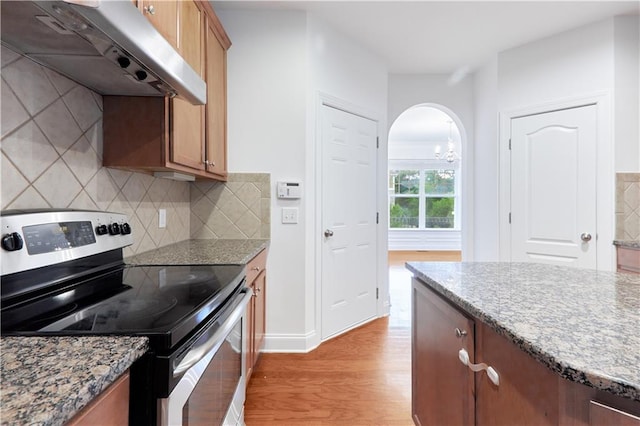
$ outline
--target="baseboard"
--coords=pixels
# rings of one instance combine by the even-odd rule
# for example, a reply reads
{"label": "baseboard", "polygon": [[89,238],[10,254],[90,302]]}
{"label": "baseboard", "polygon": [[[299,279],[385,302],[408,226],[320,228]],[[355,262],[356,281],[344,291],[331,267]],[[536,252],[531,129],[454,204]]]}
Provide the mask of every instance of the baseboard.
{"label": "baseboard", "polygon": [[306,334],[269,334],[265,335],[265,344],[263,352],[268,353],[307,353],[313,350],[320,344],[320,340],[315,331],[313,331]]}

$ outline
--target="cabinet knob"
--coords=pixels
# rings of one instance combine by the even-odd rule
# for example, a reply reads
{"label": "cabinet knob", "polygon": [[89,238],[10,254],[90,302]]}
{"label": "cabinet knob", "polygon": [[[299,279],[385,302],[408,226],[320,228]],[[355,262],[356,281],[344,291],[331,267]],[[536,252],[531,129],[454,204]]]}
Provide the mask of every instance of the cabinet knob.
{"label": "cabinet knob", "polygon": [[258,267],[252,267],[251,270],[256,271],[260,271],[260,268]]}
{"label": "cabinet knob", "polygon": [[150,6],[146,6],[143,8],[145,12],[150,14],[151,15],[155,15],[155,7],[152,5],[148,5]]}
{"label": "cabinet knob", "polygon": [[467,331],[459,329],[460,328],[455,328],[455,334],[457,338],[461,338],[467,335]]}

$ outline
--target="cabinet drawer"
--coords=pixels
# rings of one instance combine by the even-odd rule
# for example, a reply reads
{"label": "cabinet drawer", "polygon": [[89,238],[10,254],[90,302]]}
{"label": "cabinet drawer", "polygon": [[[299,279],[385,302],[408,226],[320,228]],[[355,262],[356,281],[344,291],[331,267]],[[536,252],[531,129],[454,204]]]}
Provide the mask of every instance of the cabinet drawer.
{"label": "cabinet drawer", "polygon": [[253,259],[248,262],[246,274],[247,274],[247,284],[251,284],[256,278],[266,267],[267,249],[263,249],[261,252],[256,255]]}
{"label": "cabinet drawer", "polygon": [[605,426],[609,425],[628,426],[640,426],[640,418],[634,415],[600,403],[595,401],[590,401],[589,409],[590,419],[590,426]]}
{"label": "cabinet drawer", "polygon": [[636,249],[629,248],[623,247],[617,247],[617,257],[618,271],[640,273],[640,250]]}

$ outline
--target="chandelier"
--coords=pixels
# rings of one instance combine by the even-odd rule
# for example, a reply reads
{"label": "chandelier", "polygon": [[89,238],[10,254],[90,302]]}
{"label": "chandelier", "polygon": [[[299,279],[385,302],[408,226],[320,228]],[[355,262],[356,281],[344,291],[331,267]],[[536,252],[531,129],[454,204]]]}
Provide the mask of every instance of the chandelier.
{"label": "chandelier", "polygon": [[[454,147],[454,143],[452,139],[452,126],[453,122],[449,119],[449,135],[447,143],[447,150],[444,154],[444,158],[447,162],[452,163],[457,159],[461,159],[460,158],[459,154],[455,151]],[[436,145],[434,150],[436,159],[440,159],[442,155],[441,152],[441,145]]]}

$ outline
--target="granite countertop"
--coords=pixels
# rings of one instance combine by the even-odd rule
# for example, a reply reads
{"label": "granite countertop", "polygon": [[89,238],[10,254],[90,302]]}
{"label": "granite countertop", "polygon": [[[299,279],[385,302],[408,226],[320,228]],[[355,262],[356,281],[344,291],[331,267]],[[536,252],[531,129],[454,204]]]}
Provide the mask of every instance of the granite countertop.
{"label": "granite countertop", "polygon": [[614,240],[613,244],[616,246],[621,247],[637,249],[640,249],[640,241],[638,240]]}
{"label": "granite countertop", "polygon": [[529,263],[441,263],[409,262],[406,267],[430,287],[474,317],[514,343],[521,349],[564,378],[640,402],[640,276]]}
{"label": "granite countertop", "polygon": [[260,239],[212,239],[208,240],[187,240],[126,258],[125,262],[129,264],[145,265],[202,264],[246,264],[262,250],[268,247],[270,240]]}
{"label": "granite countertop", "polygon": [[132,364],[148,350],[148,339],[144,337],[84,337],[0,337],[1,380],[2,384],[1,401],[1,425],[63,425],[126,371]]}

